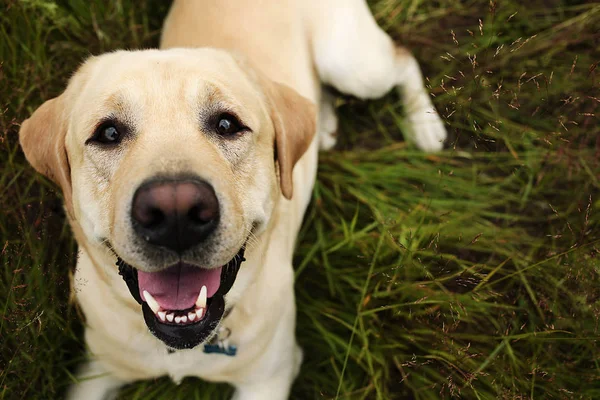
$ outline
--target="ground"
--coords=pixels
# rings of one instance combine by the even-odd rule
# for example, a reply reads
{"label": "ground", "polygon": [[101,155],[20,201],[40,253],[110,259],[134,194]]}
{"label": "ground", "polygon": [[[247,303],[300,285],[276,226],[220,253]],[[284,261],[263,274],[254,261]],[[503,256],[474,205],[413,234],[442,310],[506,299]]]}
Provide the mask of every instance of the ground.
{"label": "ground", "polygon": [[[321,156],[318,181],[299,241],[295,260],[298,307],[298,338],[305,352],[305,362],[293,389],[293,399],[439,399],[600,398],[600,130],[599,118],[600,4],[583,1],[519,0],[375,0],[369,3],[380,25],[398,41],[413,49],[423,68],[430,91],[451,135],[446,151],[433,155],[424,154],[402,141],[402,111],[396,94],[368,104],[341,96],[336,106],[341,119],[338,148]],[[0,23],[0,397],[6,399],[58,399],[74,377],[70,374],[83,357],[81,317],[69,294],[69,281],[75,260],[75,245],[61,211],[58,189],[28,166],[16,142],[19,123],[44,101],[60,93],[74,68],[87,56],[119,48],[154,47],[169,2],[121,0],[1,0]],[[186,379],[179,387],[163,379],[129,386],[121,392],[121,399],[227,399],[232,388]]]}

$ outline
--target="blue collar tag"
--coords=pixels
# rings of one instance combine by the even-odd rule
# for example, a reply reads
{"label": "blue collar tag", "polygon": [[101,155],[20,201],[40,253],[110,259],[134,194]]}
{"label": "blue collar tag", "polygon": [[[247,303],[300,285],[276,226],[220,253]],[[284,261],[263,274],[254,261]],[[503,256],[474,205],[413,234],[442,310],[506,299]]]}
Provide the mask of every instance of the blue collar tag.
{"label": "blue collar tag", "polygon": [[206,354],[221,354],[232,357],[236,355],[237,351],[237,346],[231,345],[229,343],[229,337],[231,334],[231,330],[227,328],[220,327],[217,335],[212,339],[210,343],[205,344],[203,352]]}
{"label": "blue collar tag", "polygon": [[222,354],[228,356],[235,356],[237,352],[237,347],[235,346],[230,345],[226,347],[221,345],[222,344],[206,344],[205,343],[203,352],[207,354]]}

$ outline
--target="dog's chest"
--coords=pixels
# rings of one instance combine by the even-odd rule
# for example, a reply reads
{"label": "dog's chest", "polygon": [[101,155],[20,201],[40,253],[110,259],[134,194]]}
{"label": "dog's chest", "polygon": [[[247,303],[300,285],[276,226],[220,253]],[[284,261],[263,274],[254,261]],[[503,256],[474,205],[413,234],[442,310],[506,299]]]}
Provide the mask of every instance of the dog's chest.
{"label": "dog's chest", "polygon": [[161,364],[163,371],[178,385],[184,378],[190,376],[198,377],[209,380],[215,379],[231,370],[238,361],[237,354],[237,348],[230,340],[231,330],[221,326],[218,333],[211,341],[190,350],[173,350],[165,348],[160,350],[152,362]]}
{"label": "dog's chest", "polygon": [[192,350],[183,350],[172,352],[164,351],[161,362],[169,377],[178,385],[184,378],[193,376],[209,380],[214,376],[223,372],[230,368],[232,363],[235,363],[235,357],[230,357],[220,354],[205,354],[202,349],[194,349]]}

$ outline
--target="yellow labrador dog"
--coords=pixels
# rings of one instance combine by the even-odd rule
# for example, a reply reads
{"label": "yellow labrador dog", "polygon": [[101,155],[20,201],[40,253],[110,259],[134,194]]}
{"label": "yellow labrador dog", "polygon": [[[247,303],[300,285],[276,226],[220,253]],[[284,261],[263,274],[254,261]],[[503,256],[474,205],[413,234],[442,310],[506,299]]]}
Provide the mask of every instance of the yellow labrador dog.
{"label": "yellow labrador dog", "polygon": [[364,0],[176,0],[165,22],[160,50],[119,51],[88,59],[75,74],[63,94],[43,104],[21,127],[20,142],[27,158],[34,168],[59,184],[63,192],[68,218],[80,247],[73,289],[86,318],[85,335],[90,361],[79,370],[79,379],[69,392],[69,399],[106,399],[128,382],[167,375],[177,382],[187,375],[234,384],[237,400],[287,399],[303,355],[295,340],[295,310],[292,253],[316,175],[318,148],[332,148],[337,124],[331,97],[322,92],[323,83],[360,98],[376,98],[398,85],[406,105],[409,139],[426,151],[440,150],[447,134],[424,88],[418,64],[408,51],[397,47],[375,22]]}

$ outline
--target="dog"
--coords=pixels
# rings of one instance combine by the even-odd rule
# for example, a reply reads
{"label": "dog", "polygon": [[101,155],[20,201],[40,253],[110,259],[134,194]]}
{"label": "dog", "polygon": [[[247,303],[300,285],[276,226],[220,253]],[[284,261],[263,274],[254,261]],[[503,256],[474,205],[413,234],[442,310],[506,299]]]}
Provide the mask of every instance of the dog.
{"label": "dog", "polygon": [[302,361],[302,352],[295,340],[295,308],[292,258],[297,234],[310,199],[317,169],[318,150],[333,148],[337,126],[332,95],[322,88],[328,85],[343,93],[363,99],[379,98],[397,86],[404,102],[407,138],[425,151],[440,151],[447,133],[425,89],[417,60],[405,49],[397,46],[378,26],[364,0],[175,0],[165,21],[159,50],[119,51],[88,58],[72,77],[63,93],[40,106],[20,127],[20,144],[31,166],[61,186],[67,218],[80,248],[72,287],[85,317],[85,337],[90,359],[78,370],[78,378],[67,394],[68,399],[103,399],[115,395],[119,387],[130,382],[168,375],[177,383],[187,375],[234,385],[236,400],[287,399]]}

